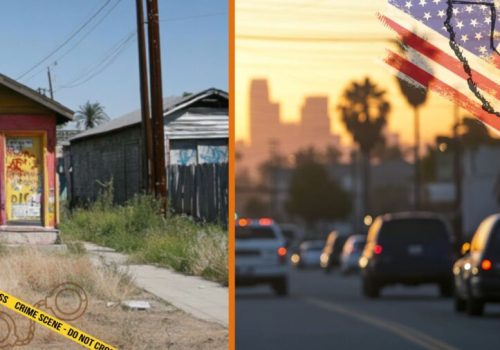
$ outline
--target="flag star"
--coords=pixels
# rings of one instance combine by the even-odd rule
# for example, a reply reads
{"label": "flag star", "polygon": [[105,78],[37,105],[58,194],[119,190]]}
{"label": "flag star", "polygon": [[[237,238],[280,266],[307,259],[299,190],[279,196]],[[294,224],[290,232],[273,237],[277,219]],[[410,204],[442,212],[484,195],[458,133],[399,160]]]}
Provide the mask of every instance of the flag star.
{"label": "flag star", "polygon": [[490,16],[486,16],[484,20],[484,23],[489,24],[491,24],[491,18]]}
{"label": "flag star", "polygon": [[457,8],[453,8],[452,11],[454,15],[460,14],[459,13],[459,9]]}
{"label": "flag star", "polygon": [[471,13],[473,12],[473,7],[471,5],[467,5],[469,6],[466,6],[465,11],[470,14]]}
{"label": "flag star", "polygon": [[461,29],[465,26],[464,25],[462,21],[458,21],[457,23],[457,27],[460,29]]}
{"label": "flag star", "polygon": [[475,35],[475,37],[477,40],[481,40],[483,37],[482,33],[481,32],[477,32]]}
{"label": "flag star", "polygon": [[478,50],[483,54],[485,54],[487,52],[487,48],[484,46],[480,46]]}
{"label": "flag star", "polygon": [[406,8],[410,9],[414,6],[413,5],[411,1],[407,1],[405,5]]}
{"label": "flag star", "polygon": [[478,24],[478,23],[477,19],[473,19],[470,21],[470,25],[474,27],[475,28]]}
{"label": "flag star", "polygon": [[423,17],[424,17],[424,19],[428,20],[433,17],[431,16],[430,12],[426,12]]}
{"label": "flag star", "polygon": [[469,40],[468,35],[462,35],[460,40],[464,42],[464,43],[468,41]]}
{"label": "flag star", "polygon": [[442,1],[440,0],[433,0],[433,1],[436,5],[440,3]]}
{"label": "flag star", "polygon": [[423,7],[427,4],[427,1],[425,0],[420,0],[419,4]]}
{"label": "flag star", "polygon": [[438,17],[442,18],[446,16],[445,12],[444,10],[440,10],[438,13]]}

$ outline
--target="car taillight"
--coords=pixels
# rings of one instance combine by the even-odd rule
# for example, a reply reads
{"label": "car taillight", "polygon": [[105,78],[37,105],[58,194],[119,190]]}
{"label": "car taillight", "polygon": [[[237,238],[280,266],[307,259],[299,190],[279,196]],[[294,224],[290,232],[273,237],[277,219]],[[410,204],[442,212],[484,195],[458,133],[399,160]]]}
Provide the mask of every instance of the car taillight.
{"label": "car taillight", "polygon": [[381,245],[375,245],[374,250],[373,248],[373,253],[376,255],[380,255],[382,253],[383,249]]}
{"label": "car taillight", "polygon": [[238,220],[238,224],[240,227],[244,227],[249,225],[250,224],[250,220],[249,220],[245,218],[242,218]]}
{"label": "car taillight", "polygon": [[269,226],[273,224],[273,220],[269,218],[263,218],[259,219],[259,224],[263,226]]}
{"label": "car taillight", "polygon": [[482,270],[487,271],[491,270],[492,266],[492,262],[488,259],[485,259],[481,262],[481,266]]}
{"label": "car taillight", "polygon": [[286,258],[287,250],[285,247],[279,247],[277,251],[278,256],[280,260],[280,263],[284,263],[286,262]]}

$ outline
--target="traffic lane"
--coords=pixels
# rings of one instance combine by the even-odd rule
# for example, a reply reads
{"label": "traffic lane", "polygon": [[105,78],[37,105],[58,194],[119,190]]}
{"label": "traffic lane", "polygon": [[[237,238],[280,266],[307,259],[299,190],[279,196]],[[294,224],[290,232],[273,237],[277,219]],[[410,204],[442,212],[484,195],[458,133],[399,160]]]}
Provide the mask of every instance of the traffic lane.
{"label": "traffic lane", "polygon": [[[273,296],[270,289],[260,288],[252,289],[243,292],[237,291],[236,312],[236,346],[237,350],[272,349],[288,349],[293,350],[314,349],[387,349],[419,349],[421,348],[398,337],[386,337],[380,338],[380,332],[377,328],[365,327],[362,322],[313,306],[300,296],[285,298],[281,298]],[[376,346],[372,346],[374,341],[378,341]]]}
{"label": "traffic lane", "polygon": [[[339,299],[352,310],[359,310],[365,313],[382,316],[384,320],[408,327],[444,342],[458,349],[498,349],[500,322],[500,304],[487,304],[484,317],[477,318],[458,313],[453,310],[453,299],[440,298],[438,288],[434,286],[402,287],[404,286],[386,287],[382,292],[381,298],[373,300],[360,297],[360,278],[343,279],[337,275],[329,281],[330,286],[337,285],[344,286],[349,283],[349,288],[333,288],[336,292],[328,296],[323,295],[324,299],[338,303]],[[346,295],[353,288],[357,289],[357,297],[353,298]]]}
{"label": "traffic lane", "polygon": [[270,289],[263,287],[248,289],[237,289],[237,345],[243,348],[267,348],[271,343],[274,348],[323,348],[335,339],[336,348],[354,349],[368,346],[373,349],[410,349],[414,348],[437,349],[466,349],[471,348],[492,349],[497,348],[500,313],[498,306],[487,308],[487,316],[483,319],[471,319],[463,315],[457,315],[453,312],[451,299],[438,299],[438,288],[430,287],[405,288],[393,287],[385,289],[381,300],[368,300],[361,297],[359,279],[355,277],[344,278],[337,275],[325,275],[321,272],[313,271],[300,272],[294,271],[291,275],[291,299],[274,298]]}

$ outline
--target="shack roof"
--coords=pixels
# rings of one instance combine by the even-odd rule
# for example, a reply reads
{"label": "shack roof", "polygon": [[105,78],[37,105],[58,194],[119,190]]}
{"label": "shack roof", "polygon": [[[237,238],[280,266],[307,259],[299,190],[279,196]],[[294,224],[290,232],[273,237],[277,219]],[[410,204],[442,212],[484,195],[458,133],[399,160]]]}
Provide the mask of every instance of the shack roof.
{"label": "shack roof", "polygon": [[68,121],[72,121],[74,112],[70,109],[52,99],[49,98],[25,85],[22,84],[0,73],[0,86],[3,86],[21,95],[46,108],[55,113],[57,120],[58,124],[64,123]]}
{"label": "shack roof", "polygon": [[[83,139],[98,135],[112,132],[116,130],[132,126],[142,122],[141,110],[137,110],[132,112],[111,120],[94,128],[90,129],[79,134],[69,140],[71,141],[81,140]],[[214,95],[218,95],[226,99],[228,98],[228,94],[224,91],[214,88],[210,88],[201,92],[183,97],[179,96],[173,96],[164,98],[163,102],[164,118],[178,110],[187,107],[192,104],[207,97]]]}

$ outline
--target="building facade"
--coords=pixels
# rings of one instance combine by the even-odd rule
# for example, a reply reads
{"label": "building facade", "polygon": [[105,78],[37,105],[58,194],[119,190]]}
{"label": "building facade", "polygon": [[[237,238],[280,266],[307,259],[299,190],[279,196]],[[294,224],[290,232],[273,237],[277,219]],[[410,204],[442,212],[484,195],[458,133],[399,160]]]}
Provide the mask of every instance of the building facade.
{"label": "building facade", "polygon": [[[72,120],[73,112],[60,104],[5,76],[0,74],[0,234],[10,242],[15,242],[13,231],[25,233],[25,237],[36,231],[50,230],[56,228],[58,221],[58,195],[56,165],[56,125]],[[32,241],[53,241],[56,235],[42,235],[32,236]],[[17,234],[18,238],[23,235]]]}

